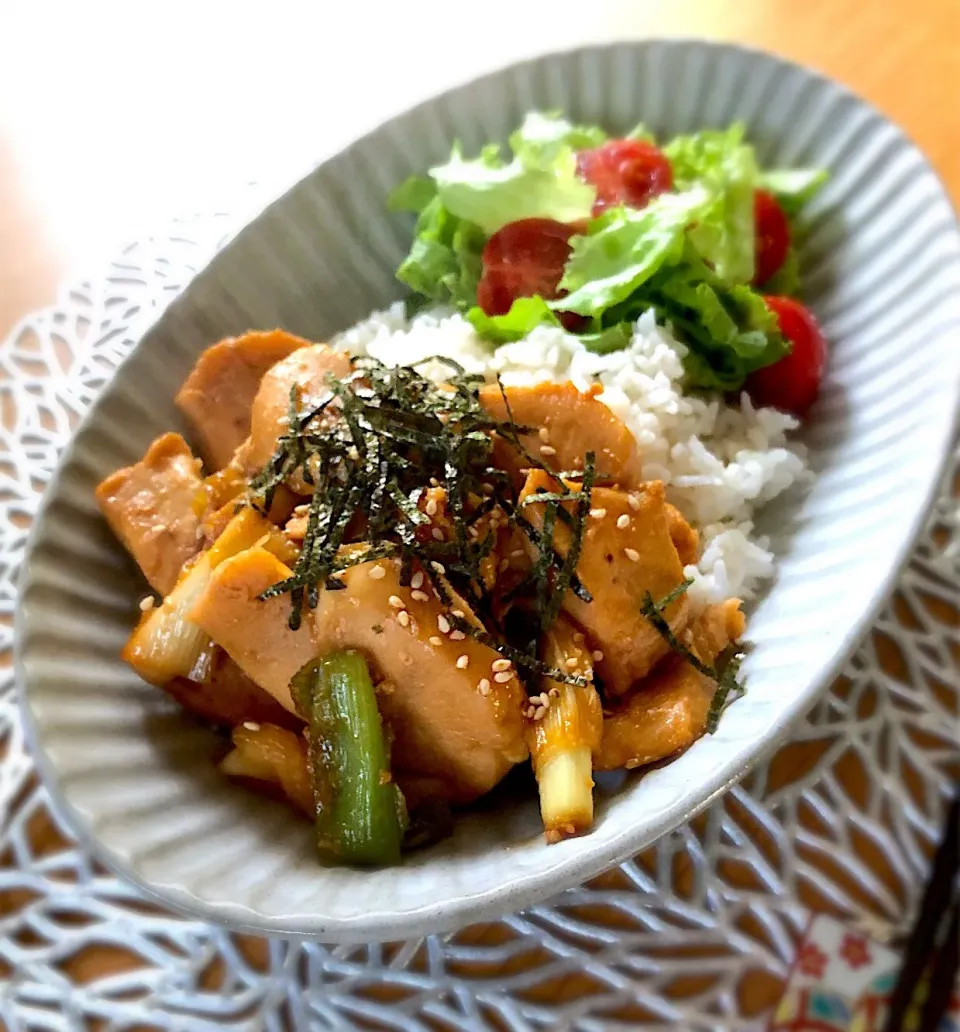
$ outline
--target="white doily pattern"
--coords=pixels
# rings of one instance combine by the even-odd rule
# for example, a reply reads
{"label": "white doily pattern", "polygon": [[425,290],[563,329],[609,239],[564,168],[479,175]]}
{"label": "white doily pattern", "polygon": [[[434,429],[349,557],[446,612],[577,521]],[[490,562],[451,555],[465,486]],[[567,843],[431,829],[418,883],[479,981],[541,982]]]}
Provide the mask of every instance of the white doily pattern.
{"label": "white doily pattern", "polygon": [[0,350],[0,478],[0,647],[4,668],[0,699],[0,1023],[11,1029],[351,1029],[645,1029],[669,1022],[686,1031],[761,1029],[811,908],[846,915],[883,939],[899,935],[909,920],[960,764],[958,709],[960,538],[956,493],[960,490],[960,452],[956,456],[944,492],[890,604],[833,689],[820,700],[786,746],[704,814],[621,868],[532,910],[446,937],[340,948],[238,935],[162,911],[107,873],[76,845],[38,782],[24,742],[9,670],[16,577],[32,515],[70,431],[140,332],[241,222],[235,213],[185,218],[168,233],[131,246],[103,277],[76,284],[52,308],[26,318]]}

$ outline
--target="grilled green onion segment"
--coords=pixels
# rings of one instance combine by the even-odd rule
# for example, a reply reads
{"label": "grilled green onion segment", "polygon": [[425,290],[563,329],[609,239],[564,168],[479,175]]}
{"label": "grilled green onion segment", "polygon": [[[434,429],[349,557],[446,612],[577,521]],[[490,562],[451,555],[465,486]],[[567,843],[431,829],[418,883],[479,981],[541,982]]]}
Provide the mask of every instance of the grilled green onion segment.
{"label": "grilled green onion segment", "polygon": [[299,671],[291,682],[294,698],[308,723],[309,756],[316,806],[316,832],[319,851],[344,863],[375,866],[398,863],[407,818],[404,799],[390,772],[388,748],[376,700],[375,691],[365,659],[355,651],[343,651],[313,661]]}

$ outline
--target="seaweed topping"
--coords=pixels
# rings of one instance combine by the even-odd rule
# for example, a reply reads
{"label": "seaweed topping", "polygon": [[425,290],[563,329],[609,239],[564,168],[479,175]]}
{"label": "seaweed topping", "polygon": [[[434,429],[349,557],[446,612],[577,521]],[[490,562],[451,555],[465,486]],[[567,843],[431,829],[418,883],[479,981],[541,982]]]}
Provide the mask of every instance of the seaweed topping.
{"label": "seaweed topping", "polygon": [[[290,392],[288,429],[280,436],[274,456],[250,482],[251,503],[262,512],[268,511],[279,486],[297,476],[313,488],[301,551],[290,577],[268,588],[260,597],[291,596],[290,628],[300,627],[303,609],[317,606],[320,591],[342,589],[338,575],[356,564],[382,558],[400,561],[401,583],[408,586],[416,568],[424,571],[444,605],[451,606],[449,586],[470,605],[486,626],[496,628],[480,565],[497,544],[496,519],[484,528],[483,518],[502,508],[505,523],[517,525],[538,550],[532,576],[522,587],[532,591],[541,630],[556,618],[566,589],[589,602],[590,594],[575,575],[596,475],[594,454],[585,455],[584,469],[569,476],[580,481],[578,491],[559,480],[560,489],[535,498],[545,504],[545,520],[539,533],[523,515],[510,476],[493,464],[494,434],[519,448],[529,466],[555,474],[523,449],[520,438],[533,428],[491,418],[478,400],[483,377],[467,373],[456,361],[441,357],[393,369],[370,357],[355,359],[351,375],[342,380],[328,374],[324,398],[302,412],[296,386]],[[542,667],[533,650],[514,650],[493,634],[462,623],[461,631],[484,639],[532,677],[545,675],[574,684],[578,678]],[[439,386],[417,370],[428,362],[442,362],[450,371],[449,381]],[[565,557],[557,553],[552,534],[559,519],[571,530],[572,540]],[[431,487],[445,491],[444,525],[434,521],[428,496]],[[348,543],[366,547],[340,549]]]}
{"label": "seaweed topping", "polygon": [[716,731],[721,716],[730,703],[745,694],[745,687],[737,680],[744,653],[734,650],[726,650],[715,665],[706,665],[674,634],[664,614],[668,607],[685,593],[694,582],[690,579],[685,579],[659,602],[655,602],[650,593],[646,592],[640,612],[661,635],[673,651],[687,661],[699,672],[715,682],[716,686],[706,720],[706,732],[712,734]]}

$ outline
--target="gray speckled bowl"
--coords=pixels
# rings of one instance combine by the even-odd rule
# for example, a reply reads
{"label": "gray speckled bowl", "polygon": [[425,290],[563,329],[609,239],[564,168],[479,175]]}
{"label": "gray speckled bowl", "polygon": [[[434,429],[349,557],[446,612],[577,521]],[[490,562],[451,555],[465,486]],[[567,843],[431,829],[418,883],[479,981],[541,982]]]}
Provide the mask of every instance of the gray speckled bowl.
{"label": "gray speckled bowl", "polygon": [[[690,42],[638,42],[551,55],[484,77],[399,116],[322,165],[266,210],[203,271],[139,344],[89,414],[48,491],[25,568],[17,624],[17,666],[25,717],[47,779],[78,828],[110,865],[160,899],[194,914],[249,929],[348,940],[410,937],[529,905],[632,854],[699,810],[774,743],[838,670],[886,593],[927,509],[952,436],[960,386],[960,240],[947,197],[923,157],[895,126],[840,86],[783,60],[732,46]],[[718,731],[672,762],[600,796],[596,828],[588,836],[547,847],[541,837],[535,797],[500,798],[459,823],[455,837],[387,871],[362,872],[318,866],[306,825],[224,781],[209,761],[213,739],[135,677],[117,655],[134,619],[141,586],[94,506],[93,487],[107,472],[136,460],[156,433],[179,424],[172,397],[200,349],[224,334],[277,325],[320,340],[399,296],[392,271],[409,243],[409,222],[384,212],[389,187],[445,156],[455,135],[470,149],[506,135],[529,108],[566,108],[576,119],[624,129],[641,119],[663,134],[744,119],[764,163],[826,166],[833,177],[808,214],[801,260],[812,303],[833,346],[828,379],[805,436],[818,477],[811,493],[780,519],[780,576],[753,613],[748,634],[755,646],[744,669],[750,692],[727,713]]]}

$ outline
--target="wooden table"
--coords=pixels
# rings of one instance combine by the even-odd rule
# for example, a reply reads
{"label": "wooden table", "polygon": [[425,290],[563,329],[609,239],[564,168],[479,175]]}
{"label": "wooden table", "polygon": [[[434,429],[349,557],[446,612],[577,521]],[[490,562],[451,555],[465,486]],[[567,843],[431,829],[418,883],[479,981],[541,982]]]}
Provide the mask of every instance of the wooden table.
{"label": "wooden table", "polygon": [[[325,14],[328,4],[271,3],[253,18],[238,15],[239,6],[166,3],[160,7],[35,3],[6,6],[0,14],[0,38],[6,43],[0,69],[0,340],[26,312],[53,301],[58,283],[176,213],[198,208],[227,184],[304,165],[317,153],[334,148],[383,116],[459,79],[537,50],[617,36],[696,35],[743,42],[773,50],[828,73],[868,98],[906,129],[933,160],[956,203],[960,197],[960,0],[803,0],[659,0],[521,3],[493,0],[463,8],[470,27],[452,29],[453,5],[436,3],[378,5],[375,14],[359,2]],[[68,975],[80,983],[128,969],[136,958],[120,949],[104,947],[73,957]],[[821,744],[789,745],[773,768],[782,783],[802,776],[821,759]],[[743,985],[742,1012],[760,1014],[775,1000],[780,985],[762,977]],[[38,850],[57,850],[62,840],[49,822],[39,822],[34,830]],[[863,858],[882,879],[893,880],[880,851],[865,841]],[[853,797],[869,774],[854,763],[843,775]],[[0,891],[0,916],[25,904],[23,894]],[[241,936],[241,947],[255,962],[267,949],[261,940]],[[899,660],[894,644],[876,640],[894,674]],[[830,904],[812,897],[804,902],[818,909]]]}

